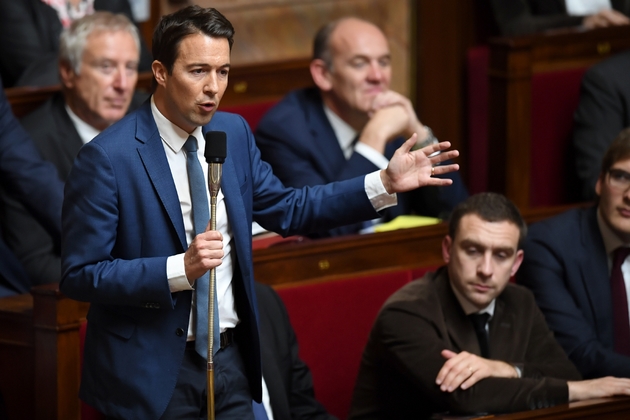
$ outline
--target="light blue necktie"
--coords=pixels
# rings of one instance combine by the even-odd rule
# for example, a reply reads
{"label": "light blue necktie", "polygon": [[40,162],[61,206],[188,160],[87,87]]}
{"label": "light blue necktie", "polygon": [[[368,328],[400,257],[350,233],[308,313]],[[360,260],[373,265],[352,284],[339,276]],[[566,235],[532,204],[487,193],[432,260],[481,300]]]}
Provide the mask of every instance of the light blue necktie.
{"label": "light blue necktie", "polygon": [[[189,136],[184,146],[187,158],[187,168],[192,204],[193,224],[195,235],[197,235],[204,232],[209,220],[209,206],[207,191],[207,187],[202,168],[197,156],[197,139],[193,136]],[[196,299],[196,340],[195,349],[205,360],[207,358],[208,344],[208,311],[209,271],[195,281]],[[220,346],[220,335],[218,309],[217,298],[215,292],[214,313],[214,342],[213,354],[216,354]]]}
{"label": "light blue necktie", "polygon": [[252,406],[255,420],[268,420],[268,418],[264,405],[261,403],[257,403],[256,401],[252,401]]}

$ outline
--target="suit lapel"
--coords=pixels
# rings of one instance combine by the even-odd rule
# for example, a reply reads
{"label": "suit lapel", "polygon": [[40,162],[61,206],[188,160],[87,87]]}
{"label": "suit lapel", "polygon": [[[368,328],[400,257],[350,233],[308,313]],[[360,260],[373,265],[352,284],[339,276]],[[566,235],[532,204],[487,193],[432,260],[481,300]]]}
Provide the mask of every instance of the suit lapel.
{"label": "suit lapel", "polygon": [[151,113],[150,101],[148,101],[137,111],[136,139],[140,141],[137,149],[145,169],[152,184],[155,189],[163,207],[165,208],[171,222],[175,228],[183,250],[187,249],[187,244],[179,200],[159,132]]}
{"label": "suit lapel", "polygon": [[317,156],[316,161],[324,163],[320,167],[324,173],[328,182],[335,181],[337,177],[338,168],[342,167],[346,161],[345,157],[330,123],[324,111],[320,97],[308,96],[309,100],[307,104],[305,117],[314,142],[308,142],[307,146],[313,155]]}
{"label": "suit lapel", "polygon": [[515,332],[515,317],[513,312],[507,310],[506,306],[500,295],[495,301],[495,310],[492,318],[489,323],[489,343],[490,357],[494,359],[505,360],[509,360],[511,356],[510,352],[513,347],[513,339]]}
{"label": "suit lapel", "polygon": [[[608,261],[602,237],[597,222],[597,207],[593,207],[585,211],[580,212],[581,248],[580,257],[580,266],[583,284],[591,306],[591,317],[596,323],[603,318],[600,316],[595,316],[595,307],[601,313],[602,308],[610,308],[612,300],[610,285],[609,280]],[[610,317],[603,319],[612,319],[612,312]],[[603,326],[597,327],[601,331]]]}
{"label": "suit lapel", "polygon": [[55,95],[53,100],[52,113],[57,126],[57,134],[56,136],[59,140],[56,146],[63,151],[63,162],[58,162],[63,168],[64,173],[60,174],[66,180],[79,149],[84,145],[73,123],[65,109],[64,96],[60,93]]}
{"label": "suit lapel", "polygon": [[477,338],[471,323],[466,316],[454,293],[451,288],[446,269],[443,272],[436,281],[436,288],[438,296],[440,302],[443,302],[443,314],[448,334],[453,345],[456,351],[467,351],[479,355],[481,352]]}

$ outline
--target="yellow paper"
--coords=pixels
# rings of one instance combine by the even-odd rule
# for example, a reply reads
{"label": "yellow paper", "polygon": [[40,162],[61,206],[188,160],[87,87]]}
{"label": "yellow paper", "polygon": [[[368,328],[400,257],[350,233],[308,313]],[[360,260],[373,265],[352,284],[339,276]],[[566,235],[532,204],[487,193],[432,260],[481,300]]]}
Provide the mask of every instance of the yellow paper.
{"label": "yellow paper", "polygon": [[411,228],[415,227],[424,226],[436,224],[441,222],[441,220],[437,218],[427,217],[423,216],[409,215],[401,215],[389,222],[375,226],[374,228],[375,232],[383,232],[400,229]]}

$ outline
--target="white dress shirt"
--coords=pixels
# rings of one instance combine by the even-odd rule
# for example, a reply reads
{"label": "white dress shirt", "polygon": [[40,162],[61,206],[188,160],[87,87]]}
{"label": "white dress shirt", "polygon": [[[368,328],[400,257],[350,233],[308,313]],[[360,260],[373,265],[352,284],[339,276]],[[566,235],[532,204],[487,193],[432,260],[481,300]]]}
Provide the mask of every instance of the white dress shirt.
{"label": "white dress shirt", "polygon": [[[190,135],[171,122],[158,111],[152,96],[151,101],[151,110],[163,143],[164,148],[179,199],[188,245],[193,241],[194,235],[192,216],[192,207],[186,165],[186,152],[182,147]],[[223,193],[219,190],[216,213],[217,217],[216,228],[223,236],[223,245],[224,257],[221,264],[216,269],[217,294],[220,329],[222,332],[237,325],[239,321],[236,311],[232,289],[233,265],[233,259],[231,254],[233,234],[229,222]],[[379,170],[365,176],[364,184],[366,193],[372,204],[377,211],[397,204],[396,194],[388,194],[382,183]],[[167,259],[167,276],[171,292],[193,289],[185,275],[184,253],[172,256]],[[198,145],[198,158],[200,162],[205,162],[204,156],[205,142],[201,127],[197,127],[191,135],[196,137]],[[195,310],[194,305],[191,311],[188,334],[188,340],[193,340],[195,336]],[[209,166],[202,164],[204,176],[207,180]]]}

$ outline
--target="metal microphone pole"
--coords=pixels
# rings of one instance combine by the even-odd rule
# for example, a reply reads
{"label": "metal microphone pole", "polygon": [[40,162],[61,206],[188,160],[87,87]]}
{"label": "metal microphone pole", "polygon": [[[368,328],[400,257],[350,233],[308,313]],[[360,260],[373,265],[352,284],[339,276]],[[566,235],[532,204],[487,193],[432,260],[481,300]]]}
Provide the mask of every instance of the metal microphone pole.
{"label": "metal microphone pole", "polygon": [[[210,193],[210,204],[211,215],[210,224],[211,230],[216,230],[216,212],[217,198],[220,188],[222,173],[222,164],[225,160],[226,154],[226,136],[225,132],[211,131],[205,134],[206,145],[204,154],[208,165],[208,185]],[[210,270],[208,300],[208,326],[207,381],[207,414],[208,420],[215,420],[214,376],[214,362],[213,358],[214,350],[215,303],[216,289],[216,267]]]}

